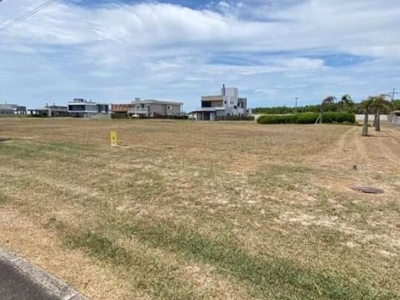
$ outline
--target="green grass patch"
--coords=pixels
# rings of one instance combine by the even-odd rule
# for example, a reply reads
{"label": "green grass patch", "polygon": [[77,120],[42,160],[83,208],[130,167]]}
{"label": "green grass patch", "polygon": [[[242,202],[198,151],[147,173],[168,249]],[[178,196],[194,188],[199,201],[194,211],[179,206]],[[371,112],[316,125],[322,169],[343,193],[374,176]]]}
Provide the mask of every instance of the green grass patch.
{"label": "green grass patch", "polygon": [[161,299],[205,299],[205,297],[196,294],[194,290],[193,285],[187,282],[183,282],[176,278],[176,269],[172,267],[167,267],[163,264],[158,256],[154,254],[150,256],[138,250],[135,254],[116,243],[115,238],[99,233],[93,232],[89,232],[81,235],[67,236],[66,245],[71,248],[85,248],[91,256],[102,261],[109,263],[118,268],[122,268],[128,272],[132,272],[137,288],[141,289],[154,296]]}
{"label": "green grass patch", "polygon": [[46,154],[78,155],[82,151],[90,149],[90,145],[84,145],[75,143],[67,142],[52,143],[46,144],[41,144],[21,142],[16,142],[3,144],[5,143],[0,144],[0,156],[4,156],[17,159],[22,159],[26,160],[39,158]]}
{"label": "green grass patch", "polygon": [[[213,265],[221,273],[235,277],[251,286],[251,292],[253,297],[274,297],[274,299],[341,299],[393,299],[398,296],[384,290],[372,287],[365,282],[361,282],[356,278],[346,278],[332,271],[315,271],[301,266],[294,261],[274,257],[268,258],[252,255],[239,248],[234,241],[225,239],[214,240],[193,232],[188,232],[183,228],[165,225],[146,226],[138,225],[124,225],[120,229],[127,236],[133,236],[155,247],[182,254],[187,259]],[[335,238],[331,234],[327,234],[326,239]]]}
{"label": "green grass patch", "polygon": [[9,197],[3,192],[0,189],[0,206],[5,204],[9,201]]}

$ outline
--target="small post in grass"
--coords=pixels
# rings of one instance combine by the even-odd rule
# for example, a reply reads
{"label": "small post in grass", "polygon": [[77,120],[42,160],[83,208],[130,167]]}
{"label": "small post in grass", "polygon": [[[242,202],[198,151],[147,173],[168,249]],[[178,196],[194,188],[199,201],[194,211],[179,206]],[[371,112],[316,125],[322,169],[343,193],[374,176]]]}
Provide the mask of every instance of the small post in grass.
{"label": "small post in grass", "polygon": [[111,146],[113,147],[117,147],[118,145],[118,138],[117,133],[116,131],[112,131],[110,132]]}

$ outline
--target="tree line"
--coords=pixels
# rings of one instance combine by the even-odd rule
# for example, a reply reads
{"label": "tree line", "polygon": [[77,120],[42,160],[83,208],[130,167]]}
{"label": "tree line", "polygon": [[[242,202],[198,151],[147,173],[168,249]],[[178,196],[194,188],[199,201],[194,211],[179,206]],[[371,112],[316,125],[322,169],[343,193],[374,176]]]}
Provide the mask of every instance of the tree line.
{"label": "tree line", "polygon": [[[288,114],[297,113],[312,112],[319,113],[322,107],[321,103],[316,105],[308,105],[297,107],[298,108],[285,106],[265,107],[257,107],[252,109],[254,114]],[[354,103],[349,105],[344,105],[340,102],[331,102],[325,103],[324,111],[335,112],[349,112],[357,114],[364,114],[364,108],[362,102],[358,103]],[[400,110],[400,99],[392,101],[393,109]],[[385,110],[383,113],[387,113]]]}
{"label": "tree line", "polygon": [[278,107],[260,107],[253,109],[253,113],[258,114],[293,114],[309,112],[319,113],[320,115],[317,121],[322,122],[322,112],[345,112],[357,114],[364,114],[364,119],[362,133],[363,136],[367,136],[368,132],[369,120],[368,121],[369,114],[374,114],[373,126],[376,131],[380,131],[380,115],[389,113],[391,111],[396,110],[400,110],[400,100],[395,100],[391,101],[389,95],[385,94],[381,94],[376,96],[370,96],[359,103],[354,103],[350,95],[347,94],[342,96],[339,100],[334,96],[325,97],[321,102],[321,104],[315,105],[310,105],[298,107],[288,107],[284,106]]}

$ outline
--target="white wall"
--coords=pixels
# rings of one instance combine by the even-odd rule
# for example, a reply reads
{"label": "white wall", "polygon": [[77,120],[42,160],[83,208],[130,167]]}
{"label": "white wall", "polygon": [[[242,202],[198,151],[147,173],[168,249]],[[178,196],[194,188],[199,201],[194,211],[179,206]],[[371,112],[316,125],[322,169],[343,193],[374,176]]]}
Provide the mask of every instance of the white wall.
{"label": "white wall", "polygon": [[225,96],[226,94],[226,96],[230,96],[236,98],[238,97],[238,88],[226,88]]}
{"label": "white wall", "polygon": [[[357,114],[356,117],[356,121],[358,121],[362,122],[364,119],[364,115],[362,114]],[[388,116],[386,115],[380,115],[380,120],[383,121],[388,121]],[[374,119],[374,115],[369,115],[369,122],[373,122]],[[262,115],[264,114],[252,114],[255,116],[255,120]]]}
{"label": "white wall", "polygon": [[[364,119],[364,114],[357,114],[356,117],[356,121],[363,121]],[[387,115],[380,115],[380,120],[383,121],[387,121],[388,119]],[[374,118],[374,115],[372,114],[370,114],[368,118],[370,122],[373,122]]]}

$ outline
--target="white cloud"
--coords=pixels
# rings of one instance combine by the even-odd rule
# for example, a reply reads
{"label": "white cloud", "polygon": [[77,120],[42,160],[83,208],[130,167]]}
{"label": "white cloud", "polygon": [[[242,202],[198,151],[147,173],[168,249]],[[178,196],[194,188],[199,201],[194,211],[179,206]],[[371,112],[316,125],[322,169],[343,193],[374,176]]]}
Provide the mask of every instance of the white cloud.
{"label": "white cloud", "polygon": [[226,8],[230,8],[230,4],[225,1],[221,1],[217,4],[221,7]]}
{"label": "white cloud", "polygon": [[[217,92],[222,83],[238,86],[249,98],[252,105],[257,106],[265,102],[277,104],[297,96],[304,100],[317,101],[326,95],[349,93],[361,98],[373,93],[385,92],[399,83],[400,44],[399,21],[400,6],[395,0],[363,0],[347,1],[343,0],[259,1],[254,0],[246,2],[228,1],[210,2],[207,9],[196,10],[170,4],[145,3],[133,5],[116,4],[92,8],[59,2],[0,34],[1,43],[0,50],[0,101],[25,102],[30,106],[39,106],[46,102],[62,102],[77,96],[84,96],[94,100],[113,101],[132,99],[137,96],[182,100],[189,109],[198,105],[200,95]],[[322,55],[335,53],[370,56],[377,59],[348,66],[331,67]],[[0,6],[0,21],[26,9],[29,0],[3,2]],[[235,63],[235,57],[241,62],[252,61],[252,63]]]}

